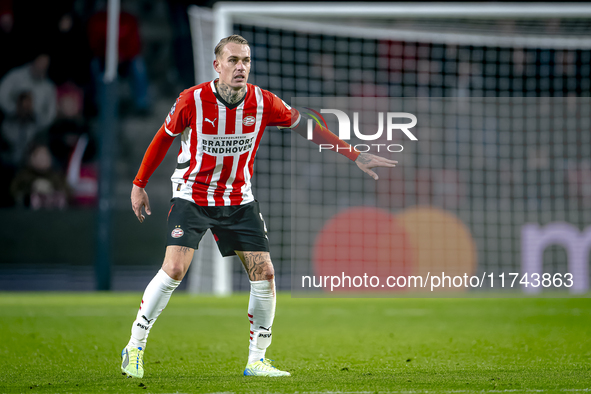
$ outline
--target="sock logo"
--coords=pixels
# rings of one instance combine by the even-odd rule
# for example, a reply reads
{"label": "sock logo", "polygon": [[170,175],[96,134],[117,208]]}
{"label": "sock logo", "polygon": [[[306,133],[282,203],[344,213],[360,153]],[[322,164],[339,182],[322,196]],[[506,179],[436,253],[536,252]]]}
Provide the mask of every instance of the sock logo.
{"label": "sock logo", "polygon": [[149,319],[145,317],[147,316],[143,315],[142,314],[142,318],[149,324],[155,319]]}
{"label": "sock logo", "polygon": [[272,334],[270,333],[259,333],[258,337],[267,338],[271,338]]}
{"label": "sock logo", "polygon": [[269,328],[266,328],[262,326],[260,326],[258,327],[267,331],[271,331],[271,327],[273,326],[269,326]]}
{"label": "sock logo", "polygon": [[137,323],[137,325],[135,325],[145,330],[146,330],[150,329],[146,326],[140,323]]}

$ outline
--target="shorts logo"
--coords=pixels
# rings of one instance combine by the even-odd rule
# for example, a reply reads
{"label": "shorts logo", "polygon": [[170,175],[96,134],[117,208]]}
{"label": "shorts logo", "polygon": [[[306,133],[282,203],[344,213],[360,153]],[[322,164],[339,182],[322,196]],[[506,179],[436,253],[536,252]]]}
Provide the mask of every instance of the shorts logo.
{"label": "shorts logo", "polygon": [[184,235],[184,231],[180,228],[176,228],[172,230],[171,235],[174,238],[179,238],[183,236]]}
{"label": "shorts logo", "polygon": [[246,116],[243,120],[243,125],[248,127],[254,125],[256,121],[254,116]]}

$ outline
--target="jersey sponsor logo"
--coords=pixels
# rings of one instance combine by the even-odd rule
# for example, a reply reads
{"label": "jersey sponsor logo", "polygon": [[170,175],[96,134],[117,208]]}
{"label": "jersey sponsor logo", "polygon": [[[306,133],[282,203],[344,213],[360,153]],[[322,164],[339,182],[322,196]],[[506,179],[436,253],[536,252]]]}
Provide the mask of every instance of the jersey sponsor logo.
{"label": "jersey sponsor logo", "polygon": [[254,116],[246,116],[243,120],[243,125],[249,127],[247,126],[251,126],[255,124],[256,120]]}
{"label": "jersey sponsor logo", "polygon": [[176,228],[172,230],[171,235],[174,238],[179,238],[183,236],[184,235],[184,231],[180,228]]}
{"label": "jersey sponsor logo", "polygon": [[199,134],[202,139],[203,152],[213,156],[238,156],[253,149],[255,141],[256,135],[252,134],[234,135],[225,135],[221,136],[217,135]]}
{"label": "jersey sponsor logo", "polygon": [[215,117],[213,121],[207,118],[205,118],[204,121],[211,123],[212,127],[215,127],[215,121],[218,119],[216,118]]}

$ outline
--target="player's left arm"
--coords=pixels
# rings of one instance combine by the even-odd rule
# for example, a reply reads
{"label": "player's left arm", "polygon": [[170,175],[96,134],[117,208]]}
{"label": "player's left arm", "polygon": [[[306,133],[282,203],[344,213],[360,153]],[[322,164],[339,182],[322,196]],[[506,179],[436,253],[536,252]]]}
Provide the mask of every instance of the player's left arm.
{"label": "player's left arm", "polygon": [[[354,161],[359,168],[370,176],[375,180],[379,179],[378,175],[371,168],[380,167],[395,167],[398,161],[392,160],[368,153],[362,153],[357,151],[347,143],[341,140],[333,133],[328,129],[314,122],[316,125],[313,130],[313,137],[311,141],[318,145],[323,144],[332,145],[336,149],[332,149]],[[307,130],[308,116],[300,113],[296,108],[291,110],[298,113],[291,117],[297,120],[299,116],[299,122],[291,129],[306,138]]]}
{"label": "player's left arm", "polygon": [[355,162],[360,169],[369,175],[375,180],[379,179],[378,175],[370,169],[377,167],[395,167],[398,162],[394,160],[387,159],[379,156],[367,153],[360,153]]}
{"label": "player's left arm", "polygon": [[[328,129],[314,122],[316,125],[313,130],[311,141],[318,145],[322,145],[332,146],[331,150],[343,155],[356,163],[359,168],[376,180],[380,177],[371,169],[377,167],[395,167],[397,161],[388,159],[368,153],[362,153],[357,151],[346,142],[340,139]],[[273,95],[274,99],[275,121],[268,125],[274,125],[281,129],[289,128],[307,139],[307,130],[308,116],[295,109],[290,107],[277,97]]]}

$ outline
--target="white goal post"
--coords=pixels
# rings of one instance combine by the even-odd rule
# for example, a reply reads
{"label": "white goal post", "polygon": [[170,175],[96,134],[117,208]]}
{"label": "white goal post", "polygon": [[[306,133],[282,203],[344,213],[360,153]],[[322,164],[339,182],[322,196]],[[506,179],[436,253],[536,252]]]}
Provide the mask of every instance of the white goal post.
{"label": "white goal post", "polygon": [[[276,28],[285,28],[312,33],[379,38],[411,39],[415,41],[442,42],[457,42],[459,37],[458,33],[425,32],[415,29],[406,30],[384,26],[373,27],[365,26],[357,26],[365,19],[444,19],[448,18],[461,19],[499,19],[512,18],[535,19],[566,18],[583,18],[591,16],[591,4],[587,3],[419,3],[396,4],[370,3],[357,4],[345,3],[297,2],[282,4],[264,4],[253,2],[219,2],[214,5],[213,18],[214,32],[212,41],[216,43],[222,38],[232,34],[233,23],[242,22]],[[514,37],[502,43],[496,36],[494,45],[508,46],[523,45],[549,47],[561,47],[591,48],[591,40],[587,38],[565,37]],[[486,34],[460,38],[462,43],[489,44]],[[338,23],[345,18],[355,18],[351,23]],[[317,18],[328,18],[320,23]]]}

